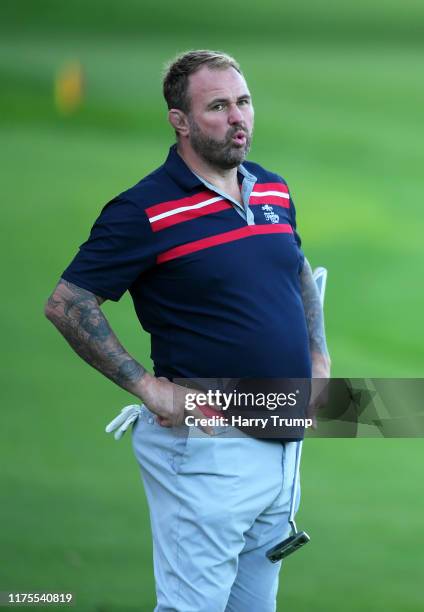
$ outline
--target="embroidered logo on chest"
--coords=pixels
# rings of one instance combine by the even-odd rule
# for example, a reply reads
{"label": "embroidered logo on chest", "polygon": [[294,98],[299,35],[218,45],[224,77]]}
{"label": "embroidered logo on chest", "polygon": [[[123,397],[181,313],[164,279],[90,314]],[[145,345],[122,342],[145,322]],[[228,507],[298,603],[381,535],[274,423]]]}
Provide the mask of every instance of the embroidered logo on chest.
{"label": "embroidered logo on chest", "polygon": [[265,220],[268,222],[275,224],[279,222],[279,215],[274,212],[273,207],[267,204],[263,205],[261,208],[264,214]]}

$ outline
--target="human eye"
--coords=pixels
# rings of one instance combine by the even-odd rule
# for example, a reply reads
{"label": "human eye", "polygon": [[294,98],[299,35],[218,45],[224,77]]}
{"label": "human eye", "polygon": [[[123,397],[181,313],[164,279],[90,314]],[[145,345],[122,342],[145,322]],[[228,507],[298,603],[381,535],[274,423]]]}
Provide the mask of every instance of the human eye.
{"label": "human eye", "polygon": [[210,108],[214,111],[220,111],[224,109],[224,104],[222,103],[216,103]]}
{"label": "human eye", "polygon": [[238,102],[239,106],[244,106],[249,104],[250,102],[250,98],[246,98],[248,97],[244,98],[241,98]]}

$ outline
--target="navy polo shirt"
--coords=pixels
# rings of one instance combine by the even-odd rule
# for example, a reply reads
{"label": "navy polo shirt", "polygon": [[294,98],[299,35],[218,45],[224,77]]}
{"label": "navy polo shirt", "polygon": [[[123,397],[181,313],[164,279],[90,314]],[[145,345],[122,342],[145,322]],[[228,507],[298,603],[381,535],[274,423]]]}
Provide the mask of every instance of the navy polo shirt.
{"label": "navy polo shirt", "polygon": [[311,374],[309,342],[300,288],[300,273],[304,260],[296,230],[295,210],[287,184],[281,177],[252,162],[246,162],[237,170],[244,202],[242,206],[193,173],[178,154],[174,144],[163,165],[107,204],[94,224],[89,237],[64,273],[63,278],[104,298],[117,301],[128,290],[132,297],[138,318],[144,330],[151,335],[151,354],[156,375],[169,378],[286,377],[309,378]]}

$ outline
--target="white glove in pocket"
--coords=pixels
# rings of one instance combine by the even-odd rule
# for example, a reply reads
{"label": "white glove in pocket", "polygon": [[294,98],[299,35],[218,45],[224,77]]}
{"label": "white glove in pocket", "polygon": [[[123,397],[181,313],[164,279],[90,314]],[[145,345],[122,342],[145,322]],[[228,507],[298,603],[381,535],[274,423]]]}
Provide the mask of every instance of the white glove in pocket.
{"label": "white glove in pocket", "polygon": [[127,430],[139,417],[141,413],[141,405],[128,405],[122,409],[120,413],[107,425],[105,429],[106,433],[110,433],[115,431],[114,436],[115,439],[118,440],[122,437]]}

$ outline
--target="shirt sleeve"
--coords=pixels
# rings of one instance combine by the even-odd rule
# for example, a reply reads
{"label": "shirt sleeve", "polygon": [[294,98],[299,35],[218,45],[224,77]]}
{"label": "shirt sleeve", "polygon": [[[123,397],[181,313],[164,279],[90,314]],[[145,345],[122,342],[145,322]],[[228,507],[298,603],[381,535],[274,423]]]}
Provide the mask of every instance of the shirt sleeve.
{"label": "shirt sleeve", "polygon": [[146,214],[140,205],[122,196],[118,196],[105,206],[92,228],[88,240],[81,245],[78,253],[62,275],[62,278],[103,298],[118,301],[140,275],[154,265],[156,260],[154,250],[152,232]]}

